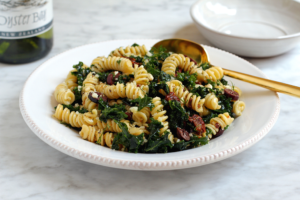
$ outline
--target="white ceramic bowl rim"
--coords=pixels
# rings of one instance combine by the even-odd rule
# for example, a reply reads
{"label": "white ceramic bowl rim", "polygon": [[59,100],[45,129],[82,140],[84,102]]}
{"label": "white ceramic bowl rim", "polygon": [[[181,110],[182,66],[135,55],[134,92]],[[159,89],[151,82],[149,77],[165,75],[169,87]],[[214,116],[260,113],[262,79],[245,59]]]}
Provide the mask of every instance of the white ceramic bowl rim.
{"label": "white ceramic bowl rim", "polygon": [[[275,110],[273,114],[263,128],[249,139],[242,143],[234,147],[229,148],[220,152],[203,156],[183,159],[168,161],[145,161],[125,160],[106,157],[84,152],[69,146],[53,138],[39,127],[30,116],[27,111],[25,107],[24,98],[24,91],[29,80],[44,64],[62,54],[74,49],[83,47],[88,45],[106,42],[111,42],[109,41],[101,41],[103,42],[98,42],[84,45],[70,49],[54,56],[43,63],[32,72],[25,83],[20,95],[19,104],[21,113],[26,123],[33,132],[42,140],[54,148],[66,154],[71,156],[88,162],[95,163],[100,165],[126,169],[145,170],[165,170],[186,168],[190,167],[194,167],[211,163],[219,161],[227,158],[237,154],[245,150],[253,145],[258,141],[264,137],[271,129],[274,125],[279,115],[280,109],[280,102],[279,97],[277,93],[275,93],[277,101]],[[246,61],[248,64],[252,65],[255,69],[260,71],[257,67]],[[223,51],[213,47],[210,47],[218,50]],[[232,54],[231,54],[233,57],[238,57]],[[117,40],[110,40],[113,41],[119,41]],[[225,52],[229,54],[231,53]]]}
{"label": "white ceramic bowl rim", "polygon": [[[196,9],[199,3],[200,3],[205,0],[199,0],[196,2],[191,6],[190,13],[191,16],[194,21],[198,22],[198,26],[199,25],[204,28],[208,30],[218,34],[221,35],[229,37],[236,38],[252,40],[263,40],[268,41],[285,39],[292,38],[300,36],[300,32],[283,36],[280,36],[276,38],[258,38],[248,37],[232,35],[221,32],[211,28],[202,23],[194,16],[196,11]],[[296,3],[300,4],[300,2],[296,1],[292,1],[295,3]]]}

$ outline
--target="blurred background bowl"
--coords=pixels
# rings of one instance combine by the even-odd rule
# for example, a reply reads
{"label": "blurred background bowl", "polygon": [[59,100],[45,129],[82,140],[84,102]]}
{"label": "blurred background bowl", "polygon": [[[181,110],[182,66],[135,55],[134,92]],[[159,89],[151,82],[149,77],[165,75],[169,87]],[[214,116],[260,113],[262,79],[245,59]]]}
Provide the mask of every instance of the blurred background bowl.
{"label": "blurred background bowl", "polygon": [[218,47],[238,55],[252,57],[264,57],[275,56],[286,52],[290,50],[298,44],[300,40],[300,5],[299,1],[293,0],[211,0],[199,0],[191,7],[190,14],[200,32],[213,44]]}

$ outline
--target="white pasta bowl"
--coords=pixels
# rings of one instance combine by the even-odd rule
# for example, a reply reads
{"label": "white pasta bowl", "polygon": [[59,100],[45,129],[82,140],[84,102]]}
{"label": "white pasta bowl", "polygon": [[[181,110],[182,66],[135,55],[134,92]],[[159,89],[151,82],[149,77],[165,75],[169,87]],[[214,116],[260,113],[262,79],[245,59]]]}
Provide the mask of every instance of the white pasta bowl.
{"label": "white pasta bowl", "polygon": [[[211,141],[207,145],[192,149],[173,153],[159,154],[137,154],[111,150],[111,149],[81,139],[77,131],[71,129],[61,124],[52,116],[54,113],[54,108],[57,104],[53,95],[55,87],[65,79],[72,66],[80,61],[89,64],[95,57],[109,54],[111,50],[115,49],[121,46],[126,46],[134,43],[145,44],[148,49],[159,40],[116,40],[85,45],[69,50],[50,59],[37,68],[29,77],[25,84],[20,96],[20,110],[25,121],[34,133],[42,140],[54,148],[66,154],[85,161],[101,165],[117,168],[140,170],[168,170],[194,167],[219,161],[240,153],[254,144],[264,137],[269,131],[275,123],[279,114],[280,105],[278,95],[271,91],[243,82],[228,78],[227,79],[242,89],[243,93],[241,98],[246,104],[246,108],[242,116],[236,119],[230,127],[225,131],[223,135]],[[246,61],[234,55],[211,47],[205,46],[206,49],[211,58],[211,62],[218,66],[262,77],[266,77],[259,69]]]}
{"label": "white pasta bowl", "polygon": [[190,14],[197,27],[200,31],[210,42],[218,47],[228,51],[242,56],[257,57],[265,57],[278,55],[287,52],[297,45],[300,40],[300,2],[293,0],[245,0],[241,1],[233,0],[199,0],[191,7]]}

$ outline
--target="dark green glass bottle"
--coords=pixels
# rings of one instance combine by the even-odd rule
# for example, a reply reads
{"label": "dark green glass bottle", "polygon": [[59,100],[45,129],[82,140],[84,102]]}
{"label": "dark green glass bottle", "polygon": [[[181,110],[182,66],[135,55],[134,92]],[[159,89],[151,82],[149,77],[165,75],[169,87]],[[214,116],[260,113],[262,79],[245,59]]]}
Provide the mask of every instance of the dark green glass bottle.
{"label": "dark green glass bottle", "polygon": [[5,1],[1,4],[0,11],[0,62],[5,63],[18,64],[31,62],[39,59],[47,55],[51,50],[53,43],[53,30],[52,25],[53,19],[52,0],[13,0],[9,1]]}

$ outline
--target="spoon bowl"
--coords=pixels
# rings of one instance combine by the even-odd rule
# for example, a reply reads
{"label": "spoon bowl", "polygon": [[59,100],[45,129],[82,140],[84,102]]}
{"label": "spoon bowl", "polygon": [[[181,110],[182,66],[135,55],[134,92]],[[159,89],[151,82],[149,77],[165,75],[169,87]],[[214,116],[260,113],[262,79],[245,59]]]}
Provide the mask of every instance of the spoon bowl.
{"label": "spoon bowl", "polygon": [[[181,39],[173,38],[175,39],[168,39],[157,42],[152,48],[154,52],[160,47],[164,47],[168,51],[175,53],[182,54],[191,58],[197,62],[199,67],[201,63],[209,62],[210,64],[209,56],[202,45],[189,40]],[[294,86],[279,82],[250,75],[239,72],[228,70],[223,68],[224,75],[243,81],[262,87],[266,88],[273,91],[282,93],[286,94],[300,98],[300,87]]]}

